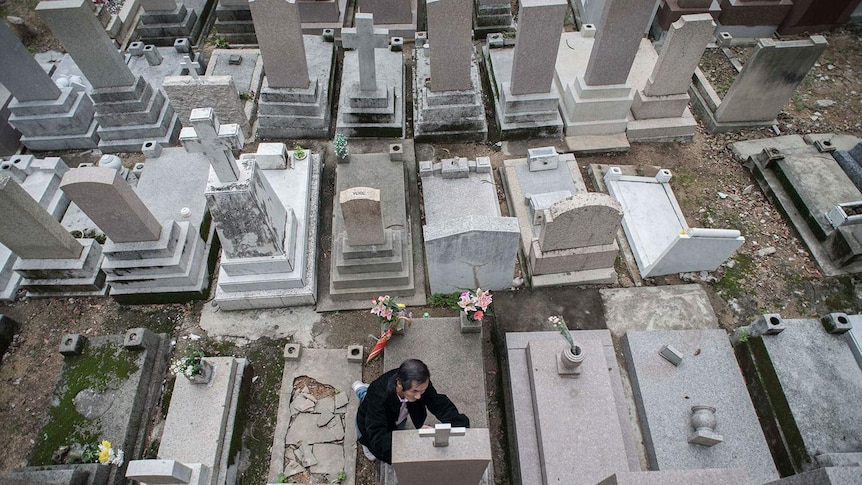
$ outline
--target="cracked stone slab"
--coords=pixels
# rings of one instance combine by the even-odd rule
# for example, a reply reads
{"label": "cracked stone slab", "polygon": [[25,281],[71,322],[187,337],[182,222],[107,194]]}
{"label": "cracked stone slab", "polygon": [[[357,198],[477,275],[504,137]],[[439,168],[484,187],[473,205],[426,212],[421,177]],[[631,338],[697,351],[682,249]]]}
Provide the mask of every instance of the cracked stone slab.
{"label": "cracked stone slab", "polygon": [[344,448],[342,445],[330,444],[314,444],[313,450],[318,460],[317,464],[311,467],[311,472],[334,476],[345,470]]}
{"label": "cracked stone slab", "polygon": [[314,401],[309,400],[301,395],[294,399],[291,403],[291,408],[294,414],[298,412],[305,412],[315,407]]}
{"label": "cracked stone slab", "polygon": [[322,413],[320,414],[330,413],[330,414],[334,412],[335,399],[331,397],[327,397],[319,400],[316,404],[314,410],[315,413]]}
{"label": "cracked stone slab", "polygon": [[[338,420],[333,419],[329,426],[325,427],[318,427],[316,423],[317,416],[311,414],[303,413],[296,416],[295,420],[290,426],[285,439],[285,444],[314,443],[323,443],[332,442],[345,439],[345,431],[340,419]],[[333,427],[332,423],[336,423]]]}
{"label": "cracked stone slab", "polygon": [[341,391],[343,392],[336,393],[335,397],[334,402],[335,409],[341,410],[348,404],[349,396],[347,392]]}
{"label": "cracked stone slab", "polygon": [[302,461],[302,465],[307,468],[311,466],[316,465],[318,461],[314,454],[311,446],[306,443],[303,443],[299,446],[303,456]]}
{"label": "cracked stone slab", "polygon": [[318,415],[316,423],[319,427],[324,427],[328,425],[332,421],[335,416],[333,412],[326,412]]}

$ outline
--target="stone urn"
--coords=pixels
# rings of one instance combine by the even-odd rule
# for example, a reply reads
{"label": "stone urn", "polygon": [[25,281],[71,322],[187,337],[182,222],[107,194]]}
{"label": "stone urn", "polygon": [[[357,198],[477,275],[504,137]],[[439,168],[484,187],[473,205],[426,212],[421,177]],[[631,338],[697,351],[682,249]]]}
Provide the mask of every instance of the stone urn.
{"label": "stone urn", "polygon": [[716,410],[714,407],[703,405],[695,405],[691,407],[692,414],[690,419],[691,425],[695,430],[693,434],[689,437],[688,442],[709,447],[723,442],[723,437],[714,431],[717,424],[717,420],[715,414]]}
{"label": "stone urn", "polygon": [[573,350],[573,348],[569,346],[559,352],[558,355],[557,362],[558,374],[563,375],[577,375],[581,373],[580,365],[581,365],[585,358],[585,354],[582,348],[575,342]]}
{"label": "stone urn", "polygon": [[460,327],[461,333],[481,333],[482,327],[483,319],[475,320],[469,317],[464,311],[459,313],[460,319]]}
{"label": "stone urn", "polygon": [[201,372],[187,377],[190,382],[194,384],[199,384],[208,385],[211,381],[213,377],[214,373],[214,366],[206,360],[201,359]]}

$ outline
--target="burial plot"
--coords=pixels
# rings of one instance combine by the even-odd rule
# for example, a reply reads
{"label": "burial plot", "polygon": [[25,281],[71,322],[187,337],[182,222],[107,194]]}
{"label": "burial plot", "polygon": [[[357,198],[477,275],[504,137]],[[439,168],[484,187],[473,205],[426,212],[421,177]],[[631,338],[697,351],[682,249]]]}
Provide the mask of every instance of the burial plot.
{"label": "burial plot", "polygon": [[784,476],[817,468],[839,465],[843,463],[859,465],[862,461],[862,429],[858,425],[862,416],[862,409],[858,404],[862,398],[862,372],[843,333],[851,325],[846,314],[830,314],[818,319],[784,319],[778,314],[764,314],[749,326],[737,330],[737,354],[778,469]]}
{"label": "burial plot", "polygon": [[[471,434],[469,438],[471,446],[454,448],[436,453],[432,450],[417,456],[407,453],[398,456],[408,471],[411,466],[420,466],[414,460],[422,461],[423,455],[428,461],[429,467],[434,467],[434,461],[445,460],[447,453],[465,453],[462,457],[466,460],[477,459],[477,451],[481,450],[487,439],[488,415],[485,384],[485,372],[482,357],[482,333],[461,333],[459,317],[447,318],[427,318],[415,319],[413,324],[401,335],[394,335],[384,352],[383,369],[387,370],[397,368],[406,359],[415,358],[425,362],[431,373],[431,381],[439,392],[447,395],[462,413],[469,417]],[[399,467],[393,452],[393,467],[381,464],[385,485],[409,484],[414,482],[397,480],[396,473]],[[492,466],[488,466],[481,483],[485,484],[494,483]],[[409,436],[400,437],[414,449],[424,445],[411,440]],[[425,424],[433,426],[438,422],[430,412]],[[451,436],[450,441],[460,439]],[[408,427],[412,427],[412,422],[408,421]],[[421,438],[428,441],[434,438]],[[433,448],[430,442],[426,446]]]}
{"label": "burial plot", "polygon": [[446,139],[485,140],[487,136],[487,124],[485,120],[481,83],[471,37],[471,21],[472,3],[460,0],[431,0],[427,2],[428,30],[428,42],[421,48],[414,49],[413,57],[414,69],[413,89],[414,115],[414,135],[416,139]]}
{"label": "burial plot", "polygon": [[266,73],[260,95],[258,120],[259,124],[258,133],[261,138],[328,138],[335,52],[334,45],[318,36],[303,36],[300,24],[300,16],[297,0],[251,0],[249,4],[254,21]]}
{"label": "burial plot", "polygon": [[207,382],[193,382],[181,375],[176,377],[157,455],[157,459],[172,460],[189,464],[200,464],[200,476],[209,476],[201,482],[210,485],[233,484],[238,473],[236,468],[240,451],[238,438],[244,430],[236,428],[236,420],[240,401],[246,398],[241,395],[250,385],[251,375],[247,375],[248,361],[242,358],[224,357],[208,357],[203,360],[213,367],[211,380]]}
{"label": "burial plot", "polygon": [[558,137],[562,132],[563,123],[558,110],[560,94],[553,82],[554,68],[567,5],[566,0],[524,0],[520,6],[518,31],[514,48],[492,48],[490,39],[483,50],[485,65],[494,94],[495,112],[499,129],[504,138],[527,137]]}
{"label": "burial plot", "polygon": [[385,294],[400,297],[400,302],[410,305],[420,305],[425,303],[424,276],[421,251],[417,252],[418,234],[414,239],[414,231],[418,231],[417,222],[408,204],[407,189],[408,164],[415,164],[412,144],[396,144],[389,154],[380,153],[350,154],[348,163],[337,164],[333,212],[332,239],[328,292],[318,303],[317,311],[343,309],[367,309],[369,299]]}
{"label": "burial plot", "polygon": [[95,118],[99,125],[97,132],[100,139],[98,147],[104,153],[139,151],[144,141],[151,140],[163,146],[173,145],[176,141],[180,126],[173,108],[162,90],[153,86],[141,76],[134,75],[92,12],[93,6],[91,0],[41,1],[36,10],[70,54],[93,88],[90,95],[94,103]]}
{"label": "burial plot", "polygon": [[59,150],[96,148],[99,139],[96,130],[98,125],[94,118],[94,109],[92,101],[81,86],[58,87],[8,27],[3,23],[0,27],[0,81],[13,97],[8,104],[8,121],[20,132],[21,142],[31,150]]}
{"label": "burial plot", "polygon": [[718,320],[710,303],[709,296],[700,285],[696,284],[649,287],[645,286],[626,288],[612,288],[599,290],[601,297],[606,325],[615,338],[621,338],[626,332],[631,331],[714,329],[719,327]]}
{"label": "burial plot", "polygon": [[351,388],[352,381],[361,380],[362,372],[362,348],[340,349],[319,349],[303,348],[298,344],[286,344],[284,356],[284,369],[279,400],[277,420],[271,452],[268,483],[276,483],[280,474],[288,480],[298,474],[307,473],[312,480],[308,483],[331,483],[342,471],[346,477],[338,483],[346,485],[356,485],[355,461],[357,448],[355,420],[359,402]]}
{"label": "burial plot", "polygon": [[509,289],[512,284],[519,245],[520,233],[517,218],[501,216],[489,157],[477,157],[476,161],[457,157],[438,162],[424,161],[419,164],[422,183],[425,220],[423,231],[430,289],[431,293],[450,293],[479,288],[490,290]]}
{"label": "burial plot", "polygon": [[[256,35],[248,0],[218,0],[214,14],[216,18],[214,27],[220,37],[233,46],[251,46],[259,43]],[[298,0],[298,4],[304,33],[311,34],[318,34],[328,29],[332,29],[333,35],[337,34],[344,24],[347,7],[347,0]]]}
{"label": "burial plot", "polygon": [[[628,331],[621,341],[643,435],[650,470],[673,470],[727,468],[741,468],[746,471],[751,483],[763,483],[779,477],[726,332],[720,329],[703,330],[674,330]],[[676,360],[669,361],[661,352],[675,354]]]}
{"label": "burial plot", "polygon": [[[168,336],[156,334],[144,328],[134,328],[121,335],[102,336],[87,338],[77,334],[66,334],[60,343],[60,350],[64,355],[63,366],[55,388],[44,426],[39,434],[27,467],[13,471],[5,477],[0,478],[0,482],[29,483],[82,483],[74,480],[59,482],[55,480],[69,480],[71,475],[84,475],[83,483],[110,483],[118,485],[126,483],[124,476],[127,462],[143,455],[149,432],[150,420],[158,402],[169,349]],[[122,466],[74,463],[73,455],[81,452],[84,445],[100,443],[103,439],[110,441],[113,449],[125,452]],[[66,465],[57,465],[52,456],[60,457]]]}
{"label": "burial plot", "polygon": [[339,108],[336,127],[337,131],[348,137],[403,137],[405,118],[403,58],[402,52],[389,51],[389,31],[375,28],[373,15],[366,13],[358,13],[355,17],[355,28],[346,28],[342,30],[342,43],[345,50],[342,73]]}
{"label": "burial plot", "polygon": [[[53,217],[59,220],[69,207],[69,199],[58,189],[59,181],[68,168],[61,158],[54,158],[38,159],[31,155],[18,155],[11,157],[8,161],[0,162],[0,173],[9,175],[42,207]],[[22,276],[12,269],[19,258],[6,247],[0,243],[0,300],[13,301],[17,296],[17,292]]]}
{"label": "burial plot", "polygon": [[775,125],[775,118],[787,104],[797,87],[829,44],[823,36],[812,36],[806,40],[780,41],[769,39],[758,39],[757,45],[724,97],[719,97],[699,67],[695,72],[689,92],[692,100],[692,106],[708,132],[713,133]]}
{"label": "burial plot", "polygon": [[634,172],[632,167],[612,167],[593,165],[591,170],[596,178],[602,178],[601,188],[606,187],[609,194],[619,201],[623,211],[622,226],[642,278],[686,272],[714,271],[738,249],[745,241],[738,230],[689,227],[669,184],[672,175],[668,169],[659,169],[654,177],[647,177],[623,174]]}
{"label": "burial plot", "polygon": [[140,14],[136,29],[136,34],[141,42],[158,46],[172,46],[177,38],[188,38],[192,44],[197,45],[204,26],[207,22],[207,16],[215,0],[142,0],[141,5],[144,11]]}
{"label": "burial plot", "polygon": [[732,147],[735,157],[751,171],[763,191],[790,220],[825,274],[831,276],[862,271],[862,220],[857,213],[857,208],[862,200],[862,194],[831,155],[829,147],[821,143],[809,145],[798,134],[761,140],[754,140],[733,143]]}
{"label": "burial plot", "polygon": [[521,235],[521,250],[519,254],[524,270],[531,279],[532,285],[539,287],[563,284],[616,283],[614,264],[618,251],[615,238],[621,215],[619,204],[607,195],[587,192],[574,156],[570,154],[558,154],[553,147],[528,149],[528,159],[506,160],[500,173],[506,192],[510,213],[517,217]]}

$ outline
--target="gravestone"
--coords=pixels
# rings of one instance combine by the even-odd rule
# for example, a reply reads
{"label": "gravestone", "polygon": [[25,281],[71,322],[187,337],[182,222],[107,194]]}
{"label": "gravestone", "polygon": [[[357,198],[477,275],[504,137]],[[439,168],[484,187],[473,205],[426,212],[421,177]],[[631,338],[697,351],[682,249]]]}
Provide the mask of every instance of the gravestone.
{"label": "gravestone", "polygon": [[458,139],[485,140],[487,136],[487,124],[485,120],[481,85],[471,37],[471,15],[472,3],[460,0],[429,0],[426,5],[428,20],[428,42],[421,48],[414,49],[414,93],[415,139],[444,138],[448,140]]}
{"label": "gravestone", "polygon": [[696,15],[685,15],[671,25],[667,36],[649,79],[643,89],[636,91],[631,110],[634,120],[630,121],[627,128],[627,136],[630,141],[668,141],[672,139],[691,140],[695,134],[696,122],[688,109],[689,98],[688,91],[691,81],[691,76],[699,63],[707,44],[714,39],[713,33],[715,26],[711,16],[705,13]]}
{"label": "gravestone", "polygon": [[0,27],[0,82],[13,96],[8,105],[8,120],[21,134],[21,142],[31,150],[59,150],[96,148],[99,138],[96,133],[97,123],[94,119],[93,103],[84,90],[76,86],[58,87],[24,46],[4,23]]}
{"label": "gravestone", "polygon": [[288,479],[305,472],[316,483],[331,483],[341,471],[347,475],[341,483],[345,485],[357,485],[355,467],[357,446],[355,423],[359,402],[351,388],[352,381],[361,380],[362,368],[361,351],[358,361],[350,361],[350,350],[302,348],[297,344],[288,344],[285,348],[283,373],[267,483],[275,483],[281,473]]}
{"label": "gravestone", "polygon": [[417,21],[417,2],[414,0],[359,0],[358,5],[360,14],[369,14],[373,15],[377,25],[383,27],[389,31],[391,35],[405,37],[412,37],[416,31]]}
{"label": "gravestone", "polygon": [[[514,274],[520,235],[516,217],[501,217],[490,159],[478,156],[477,160],[454,159],[445,159],[440,162],[420,162],[425,220],[423,231],[430,289],[432,294],[460,292],[469,289],[503,290],[511,287]],[[449,165],[458,165],[460,177],[450,177]],[[465,162],[455,164],[456,160]]]}
{"label": "gravestone", "polygon": [[[524,271],[535,287],[565,284],[616,283],[614,264],[619,250],[615,238],[621,215],[621,209],[616,201],[602,194],[587,192],[574,156],[570,154],[559,155],[553,147],[530,149],[531,155],[528,159],[505,160],[501,175],[507,195],[510,213],[517,217],[521,235],[520,257]],[[548,152],[550,162],[546,165],[542,161],[544,152]]]}
{"label": "gravestone", "polygon": [[105,294],[105,275],[100,268],[102,257],[102,246],[93,239],[77,240],[66,231],[61,224],[7,174],[0,174],[0,198],[6,214],[0,227],[0,242],[19,258],[13,269],[24,278],[20,285],[33,297],[56,296],[85,296]]}
{"label": "gravestone", "polygon": [[703,73],[697,70],[690,91],[695,112],[703,122],[708,132],[713,133],[775,125],[775,118],[785,106],[800,83],[828,45],[824,37],[815,35],[806,40],[778,41],[770,39],[759,39],[757,45],[724,97],[719,98]]}
{"label": "gravestone", "polygon": [[[8,174],[43,208],[55,219],[60,220],[69,207],[69,199],[58,188],[60,180],[69,169],[62,159],[54,157],[38,159],[31,155],[17,155],[12,157],[8,161],[0,162],[0,174]],[[0,243],[0,300],[12,301],[16,298],[18,287],[22,278],[20,274],[16,273],[13,269],[18,257]]]}
{"label": "gravestone", "polygon": [[[785,476],[816,468],[831,466],[845,461],[858,464],[862,430],[856,425],[862,417],[862,410],[857,404],[862,397],[862,372],[843,333],[828,333],[820,319],[784,319],[775,313],[763,316],[747,327],[748,338],[737,342],[737,356],[745,376],[779,472]],[[766,318],[771,324],[766,332],[757,331],[758,325]]]}
{"label": "gravestone", "polygon": [[[485,428],[476,428],[462,429],[456,434],[456,429],[438,425],[441,429],[431,430],[413,430],[393,431],[392,436],[392,465],[399,485],[428,485],[442,483],[478,484],[483,483],[483,477],[491,461],[491,448],[489,431]],[[441,433],[451,432],[452,436],[438,437]]]}
{"label": "gravestone", "polygon": [[[743,468],[753,483],[763,483],[779,478],[767,443],[726,332],[720,328],[699,330],[673,330],[629,331],[623,336],[622,344],[646,448],[649,470],[670,470]],[[692,439],[696,421],[692,411],[699,406],[712,407],[713,426],[709,426],[713,435],[721,435],[723,442],[704,444]],[[673,346],[683,356],[679,365],[674,366],[660,355],[659,350],[665,345]]]}
{"label": "gravestone", "polygon": [[331,97],[331,80],[334,57],[334,46],[319,37],[302,35],[299,8],[296,0],[250,0],[249,5],[255,25],[266,74],[261,89],[258,120],[259,124],[259,136],[264,139],[275,138],[326,138],[328,134]]}
{"label": "gravestone", "polygon": [[141,0],[143,11],[139,17],[136,32],[139,40],[147,45],[164,46],[173,46],[176,38],[188,38],[192,45],[196,45],[206,22],[206,14],[209,10],[207,0]]}
{"label": "gravestone", "polygon": [[357,246],[385,244],[385,238],[379,189],[356,187],[342,191],[339,195],[339,204],[344,218],[345,242],[350,245]]}
{"label": "gravestone", "polygon": [[746,241],[736,229],[696,228],[689,227],[669,184],[672,175],[668,169],[658,169],[654,177],[635,176],[633,167],[594,166],[590,168],[594,174],[602,174],[602,185],[612,197],[619,201],[623,211],[622,224],[628,244],[637,263],[637,267],[642,277],[648,277],[687,272],[714,271]]}
{"label": "gravestone", "polygon": [[404,136],[404,119],[403,60],[402,53],[388,50],[389,34],[387,30],[375,28],[373,15],[366,13],[358,13],[355,17],[356,28],[346,28],[342,30],[342,43],[345,49],[356,49],[345,51],[342,74],[340,104],[336,126],[337,131],[348,137],[360,137],[364,136],[400,138]]}
{"label": "gravestone", "polygon": [[[184,296],[205,298],[209,284],[207,264],[207,241],[201,235],[200,227],[193,224],[190,211],[189,218],[184,218],[177,209],[174,216],[160,221],[117,170],[100,167],[84,167],[70,170],[64,177],[60,187],[108,238],[103,248],[104,259],[102,266],[112,293],[141,301],[183,300]],[[193,192],[185,192],[186,197],[203,197]],[[170,184],[164,184],[162,190],[171,190]],[[186,180],[193,180],[193,169]],[[148,169],[145,175],[155,177]]]}
{"label": "gravestone", "polygon": [[746,1],[718,0],[721,12],[717,19],[720,31],[729,33],[735,38],[764,38],[771,37],[793,7],[793,2],[789,0],[752,0]]}
{"label": "gravestone", "polygon": [[491,49],[490,40],[484,49],[486,67],[495,89],[495,112],[502,135],[506,137],[558,137],[562,131],[562,121],[558,111],[559,93],[553,84],[554,70],[567,4],[566,0],[525,0],[520,4],[518,32],[514,49]]}
{"label": "gravestone", "polygon": [[165,147],[175,144],[180,127],[173,108],[162,90],[154,87],[140,76],[135,76],[126,65],[125,61],[93,14],[92,0],[41,1],[36,10],[73,58],[93,88],[89,94],[94,103],[95,119],[99,125],[97,132],[100,139],[98,147],[104,153],[138,151],[145,140],[152,140]]}

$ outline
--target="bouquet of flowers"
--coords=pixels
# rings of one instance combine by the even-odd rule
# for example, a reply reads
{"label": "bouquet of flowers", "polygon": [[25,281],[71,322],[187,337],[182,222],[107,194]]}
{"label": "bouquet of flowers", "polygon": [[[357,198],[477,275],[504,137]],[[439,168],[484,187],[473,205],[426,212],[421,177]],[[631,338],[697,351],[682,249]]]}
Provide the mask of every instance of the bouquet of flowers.
{"label": "bouquet of flowers", "polygon": [[405,324],[409,326],[412,321],[412,312],[407,312],[405,305],[397,302],[397,298],[384,295],[371,300],[373,306],[370,313],[377,315],[383,321],[390,322],[390,328],[403,328]]}
{"label": "bouquet of flowers", "polygon": [[202,359],[205,355],[201,350],[191,350],[189,354],[174,361],[171,367],[172,373],[176,375],[183,375],[190,378],[190,377],[203,374],[204,370],[204,366]]}
{"label": "bouquet of flowers", "polygon": [[469,320],[479,321],[484,317],[485,313],[492,302],[492,296],[490,292],[478,288],[475,292],[468,290],[461,293],[458,305],[464,312]]}
{"label": "bouquet of flowers", "polygon": [[121,466],[124,461],[124,453],[121,449],[116,451],[112,448],[111,441],[104,440],[99,443],[91,443],[84,446],[81,461],[85,463],[93,463],[97,462],[103,465],[112,465]]}
{"label": "bouquet of flowers", "polygon": [[573,355],[580,355],[580,348],[575,343],[565,321],[562,316],[550,316],[548,319],[550,326],[564,337],[568,343],[571,351]]}

